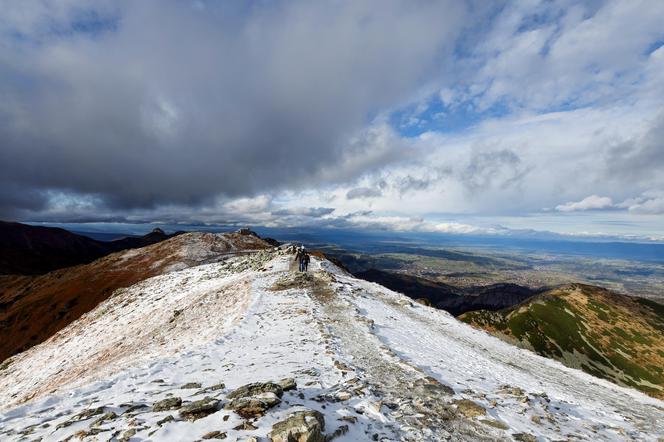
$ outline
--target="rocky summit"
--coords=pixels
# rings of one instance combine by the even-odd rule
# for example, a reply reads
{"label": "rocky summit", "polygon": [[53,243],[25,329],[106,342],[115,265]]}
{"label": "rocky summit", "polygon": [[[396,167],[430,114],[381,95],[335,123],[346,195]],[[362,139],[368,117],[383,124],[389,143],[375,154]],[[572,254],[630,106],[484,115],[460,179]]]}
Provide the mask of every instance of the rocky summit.
{"label": "rocky summit", "polygon": [[[99,300],[44,341],[0,363],[0,441],[85,441],[196,440],[319,442],[337,441],[540,440],[657,440],[664,437],[664,402],[634,389],[616,385],[504,341],[460,321],[446,312],[420,304],[378,284],[357,279],[320,255],[313,256],[307,274],[295,271],[293,249],[287,245],[275,247],[250,234],[182,234],[143,251],[109,256],[77,271],[98,272],[107,290]],[[135,275],[119,287],[106,283],[112,272],[106,266]],[[63,277],[41,279],[40,290],[49,293],[49,284],[64,284]],[[610,314],[599,304],[597,314]]]}

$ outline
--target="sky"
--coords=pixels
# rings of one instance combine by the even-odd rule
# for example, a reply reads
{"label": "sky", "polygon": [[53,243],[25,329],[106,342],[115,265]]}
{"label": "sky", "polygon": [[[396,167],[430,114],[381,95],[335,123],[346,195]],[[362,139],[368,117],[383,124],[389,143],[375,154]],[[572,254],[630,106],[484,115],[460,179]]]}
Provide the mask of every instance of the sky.
{"label": "sky", "polygon": [[549,231],[572,236],[613,236],[631,239],[664,240],[664,2],[658,1],[360,1],[214,1],[0,0],[0,219],[52,223],[166,223],[374,229],[427,232],[509,234],[516,231]]}

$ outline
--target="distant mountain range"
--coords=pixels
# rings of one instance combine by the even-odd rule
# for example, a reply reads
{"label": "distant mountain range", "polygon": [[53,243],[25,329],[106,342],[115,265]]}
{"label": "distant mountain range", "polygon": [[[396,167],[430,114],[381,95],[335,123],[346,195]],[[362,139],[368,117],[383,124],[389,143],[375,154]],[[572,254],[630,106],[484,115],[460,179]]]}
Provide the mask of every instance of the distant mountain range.
{"label": "distant mountain range", "polygon": [[393,290],[404,294],[427,305],[445,310],[456,316],[466,312],[477,310],[498,310],[518,304],[545,290],[543,289],[534,289],[516,284],[506,283],[463,289],[417,276],[374,269],[356,273],[359,278],[378,283]]}
{"label": "distant mountain range", "polygon": [[516,306],[498,311],[483,310],[462,314],[460,319],[506,340],[531,349],[541,355],[558,360],[567,365],[622,385],[636,388],[656,397],[664,398],[664,305],[645,299],[617,294],[599,287],[579,284],[575,284],[547,291]]}
{"label": "distant mountain range", "polygon": [[164,240],[183,232],[168,235],[157,228],[146,235],[138,237],[127,237],[111,241],[100,241],[59,228],[35,226],[12,222],[0,221],[0,275],[16,274],[29,275],[42,274],[54,270],[80,264],[88,263],[106,255],[123,250],[147,246]]}

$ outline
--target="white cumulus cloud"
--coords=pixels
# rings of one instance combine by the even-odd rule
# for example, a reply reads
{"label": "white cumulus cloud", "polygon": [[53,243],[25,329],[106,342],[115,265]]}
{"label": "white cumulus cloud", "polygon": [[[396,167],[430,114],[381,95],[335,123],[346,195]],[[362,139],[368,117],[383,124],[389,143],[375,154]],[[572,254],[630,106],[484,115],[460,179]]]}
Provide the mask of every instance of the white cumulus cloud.
{"label": "white cumulus cloud", "polygon": [[607,197],[603,197],[596,195],[592,195],[576,202],[569,202],[555,207],[556,211],[567,212],[607,209],[613,207],[613,202],[611,198]]}

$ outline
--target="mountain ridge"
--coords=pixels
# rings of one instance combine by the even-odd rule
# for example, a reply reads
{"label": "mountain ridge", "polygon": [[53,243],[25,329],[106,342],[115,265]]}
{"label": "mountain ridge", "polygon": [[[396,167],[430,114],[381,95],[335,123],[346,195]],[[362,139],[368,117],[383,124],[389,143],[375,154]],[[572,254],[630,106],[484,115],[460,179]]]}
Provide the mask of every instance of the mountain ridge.
{"label": "mountain ridge", "polygon": [[34,226],[15,222],[0,221],[0,275],[35,275],[47,273],[51,271],[76,265],[88,263],[109,254],[128,249],[144,247],[170,238],[184,232],[178,232],[168,235],[158,228],[143,236],[137,237],[126,237],[110,241],[100,241],[59,228],[53,227]]}
{"label": "mountain ridge", "polygon": [[132,285],[153,276],[223,258],[223,254],[270,247],[268,243],[252,235],[230,234],[223,236],[207,233],[187,233],[174,236],[170,239],[140,248],[132,248],[104,256],[92,262],[62,269],[36,276],[16,275],[0,277],[0,332],[4,338],[0,343],[0,361],[43,341],[109,297],[118,289]]}
{"label": "mountain ridge", "polygon": [[278,431],[296,421],[306,425],[310,441],[329,437],[338,440],[520,440],[581,438],[656,440],[664,431],[664,403],[632,389],[623,388],[506,343],[460,322],[444,311],[423,306],[380,285],[355,278],[326,259],[313,255],[309,273],[292,272],[292,247],[268,247],[255,251],[215,247],[228,239],[227,234],[210,237],[181,236],[160,244],[179,256],[171,270],[114,291],[110,297],[42,343],[9,359],[0,368],[0,438],[16,441],[27,435],[48,441],[77,437],[90,441],[98,437],[162,440],[186,440],[213,437],[278,439]]}

